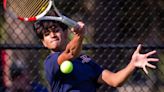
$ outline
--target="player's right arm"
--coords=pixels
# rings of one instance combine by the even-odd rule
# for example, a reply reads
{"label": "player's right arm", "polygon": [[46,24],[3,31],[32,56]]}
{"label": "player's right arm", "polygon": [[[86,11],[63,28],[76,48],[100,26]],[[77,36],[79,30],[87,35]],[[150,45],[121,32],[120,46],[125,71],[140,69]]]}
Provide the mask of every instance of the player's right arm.
{"label": "player's right arm", "polygon": [[72,40],[67,44],[66,49],[62,52],[64,53],[60,53],[62,54],[58,57],[58,64],[60,65],[63,61],[68,60],[70,60],[78,56],[80,53],[82,49],[82,43],[84,36],[85,31],[84,24],[82,22],[78,22],[79,26],[72,29],[70,30],[73,32],[74,36]]}

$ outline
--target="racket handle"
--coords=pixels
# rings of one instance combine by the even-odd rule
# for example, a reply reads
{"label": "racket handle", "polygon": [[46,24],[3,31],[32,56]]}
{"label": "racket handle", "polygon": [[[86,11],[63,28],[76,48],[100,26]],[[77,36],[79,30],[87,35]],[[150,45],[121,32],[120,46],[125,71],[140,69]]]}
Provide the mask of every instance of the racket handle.
{"label": "racket handle", "polygon": [[78,25],[77,22],[65,16],[62,16],[62,21],[60,22],[62,22],[70,27],[74,27]]}
{"label": "racket handle", "polygon": [[65,16],[58,17],[50,16],[45,16],[37,20],[52,20],[59,21],[65,24],[70,27],[73,27],[78,26],[78,23],[75,21]]}

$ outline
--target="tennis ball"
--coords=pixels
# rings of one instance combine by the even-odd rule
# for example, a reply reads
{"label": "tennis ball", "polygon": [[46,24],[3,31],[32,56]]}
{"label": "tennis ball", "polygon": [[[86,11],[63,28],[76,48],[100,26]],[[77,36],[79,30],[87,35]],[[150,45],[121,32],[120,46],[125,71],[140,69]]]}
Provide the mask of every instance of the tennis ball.
{"label": "tennis ball", "polygon": [[71,61],[65,60],[67,61],[65,61],[60,65],[60,69],[62,73],[66,74],[71,73],[73,69],[73,65]]}

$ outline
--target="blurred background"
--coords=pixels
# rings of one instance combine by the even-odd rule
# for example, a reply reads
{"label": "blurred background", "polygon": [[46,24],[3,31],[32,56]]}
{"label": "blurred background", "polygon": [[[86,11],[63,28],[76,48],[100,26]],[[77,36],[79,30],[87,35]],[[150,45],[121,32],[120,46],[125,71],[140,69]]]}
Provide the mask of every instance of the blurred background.
{"label": "blurred background", "polygon": [[[81,20],[86,24],[88,28],[88,32],[83,43],[84,47],[83,52],[89,55],[95,59],[97,63],[103,67],[115,72],[125,67],[129,63],[131,56],[135,50],[137,45],[141,43],[143,46],[141,53],[145,53],[152,50],[157,50],[157,54],[151,57],[156,57],[160,59],[160,62],[154,64],[158,68],[154,70],[148,69],[149,73],[147,76],[141,69],[137,69],[133,74],[122,87],[115,88],[105,85],[100,86],[97,92],[164,92],[164,0],[57,0],[57,7],[66,15],[77,21]],[[45,92],[49,89],[44,75],[43,68],[43,63],[45,59],[49,52],[46,48],[44,48],[39,40],[36,36],[33,30],[31,22],[23,22],[16,19],[11,11],[5,11],[2,4],[3,0],[1,0],[0,3],[0,92]],[[70,37],[71,40],[71,34]]]}

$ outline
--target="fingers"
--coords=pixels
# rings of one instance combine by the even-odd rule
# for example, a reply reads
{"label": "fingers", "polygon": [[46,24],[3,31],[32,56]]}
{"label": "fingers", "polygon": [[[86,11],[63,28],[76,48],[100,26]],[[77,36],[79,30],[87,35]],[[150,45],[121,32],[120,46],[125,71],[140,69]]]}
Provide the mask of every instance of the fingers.
{"label": "fingers", "polygon": [[156,58],[148,58],[147,61],[150,62],[158,62],[160,60]]}
{"label": "fingers", "polygon": [[82,22],[77,22],[78,25],[74,26],[76,27],[71,28],[71,31],[75,34],[83,34],[85,32],[84,27],[85,29],[85,24]]}
{"label": "fingers", "polygon": [[147,74],[148,74],[148,71],[147,71],[146,67],[147,66],[154,69],[157,67],[151,64],[148,63],[146,64],[147,65],[142,67],[144,72]]}
{"label": "fingers", "polygon": [[156,51],[154,49],[153,51],[146,53],[146,57],[147,57],[156,53]]}
{"label": "fingers", "polygon": [[74,30],[79,30],[83,28],[85,24],[82,22],[77,22],[78,26],[77,24],[73,29]]}
{"label": "fingers", "polygon": [[82,22],[78,22],[78,26],[79,24],[80,28],[83,28],[84,27],[84,23]]}
{"label": "fingers", "polygon": [[138,53],[139,53],[139,52],[141,49],[141,45],[140,43],[137,47],[136,51],[134,52]]}
{"label": "fingers", "polygon": [[148,72],[146,68],[146,66],[150,68],[151,68],[155,69],[156,67],[156,66],[149,63],[146,63],[143,67],[142,65],[143,70],[147,75],[148,73]]}
{"label": "fingers", "polygon": [[147,75],[148,73],[148,72],[145,66],[144,65],[143,70]]}
{"label": "fingers", "polygon": [[147,66],[154,69],[157,67],[149,63],[147,63],[146,66]]}

